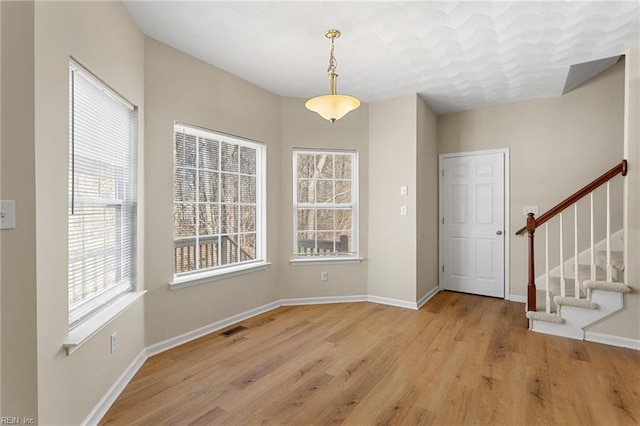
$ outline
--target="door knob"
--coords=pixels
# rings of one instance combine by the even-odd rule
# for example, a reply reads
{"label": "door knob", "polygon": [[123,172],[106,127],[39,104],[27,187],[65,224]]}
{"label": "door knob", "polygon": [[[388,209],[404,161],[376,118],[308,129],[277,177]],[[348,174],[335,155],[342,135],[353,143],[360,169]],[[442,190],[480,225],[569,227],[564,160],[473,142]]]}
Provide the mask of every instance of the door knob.
{"label": "door knob", "polygon": [[503,232],[501,230],[497,230],[499,231],[496,231],[496,235],[502,235]]}

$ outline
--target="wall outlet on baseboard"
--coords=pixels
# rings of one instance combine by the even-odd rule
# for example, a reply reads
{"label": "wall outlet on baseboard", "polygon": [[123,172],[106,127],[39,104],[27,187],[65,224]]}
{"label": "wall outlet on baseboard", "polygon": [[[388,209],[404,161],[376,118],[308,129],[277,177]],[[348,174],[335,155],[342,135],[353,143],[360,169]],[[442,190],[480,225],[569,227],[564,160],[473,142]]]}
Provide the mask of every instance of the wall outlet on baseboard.
{"label": "wall outlet on baseboard", "polygon": [[321,281],[328,281],[328,272],[326,271],[321,271],[321,273],[320,277]]}

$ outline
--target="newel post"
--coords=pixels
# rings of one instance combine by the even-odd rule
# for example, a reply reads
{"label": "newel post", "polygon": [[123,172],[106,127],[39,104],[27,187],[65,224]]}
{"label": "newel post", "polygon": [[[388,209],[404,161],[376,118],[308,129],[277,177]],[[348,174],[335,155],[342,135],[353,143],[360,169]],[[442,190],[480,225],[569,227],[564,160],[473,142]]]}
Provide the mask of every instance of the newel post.
{"label": "newel post", "polygon": [[526,227],[528,234],[528,248],[529,252],[528,261],[528,274],[527,297],[527,311],[536,311],[536,297],[535,274],[534,251],[534,236],[536,225],[536,221],[533,213],[528,213]]}

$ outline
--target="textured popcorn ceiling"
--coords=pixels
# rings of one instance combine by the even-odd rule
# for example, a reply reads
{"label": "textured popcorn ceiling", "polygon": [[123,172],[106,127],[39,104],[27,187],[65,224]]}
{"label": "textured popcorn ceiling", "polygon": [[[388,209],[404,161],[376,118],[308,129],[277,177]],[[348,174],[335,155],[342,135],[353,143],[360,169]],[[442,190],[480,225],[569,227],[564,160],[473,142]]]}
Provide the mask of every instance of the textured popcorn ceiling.
{"label": "textured popcorn ceiling", "polygon": [[443,113],[546,97],[561,96],[570,65],[623,54],[629,48],[640,46],[640,1],[627,2],[592,1],[586,2],[337,2],[279,1],[246,2],[130,1],[125,3],[142,30],[149,36],[282,96],[306,98],[328,93],[326,73],[330,43],[324,36],[326,30],[337,27],[343,34],[336,42],[337,71],[339,75],[338,92],[354,96],[368,102],[414,93],[422,95],[436,112]]}

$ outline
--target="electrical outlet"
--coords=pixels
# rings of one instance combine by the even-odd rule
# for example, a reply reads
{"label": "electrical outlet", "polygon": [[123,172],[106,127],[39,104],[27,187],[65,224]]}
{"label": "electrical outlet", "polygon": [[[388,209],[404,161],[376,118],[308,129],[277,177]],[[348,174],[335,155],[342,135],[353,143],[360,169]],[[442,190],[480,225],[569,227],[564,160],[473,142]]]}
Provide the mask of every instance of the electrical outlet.
{"label": "electrical outlet", "polygon": [[111,353],[117,352],[116,351],[118,347],[118,334],[119,333],[115,332],[110,336],[111,349]]}
{"label": "electrical outlet", "polygon": [[406,205],[401,205],[400,208],[400,215],[402,215],[404,216],[408,214],[407,207]]}
{"label": "electrical outlet", "polygon": [[321,271],[321,273],[320,277],[321,281],[328,281],[328,272],[326,271]]}

